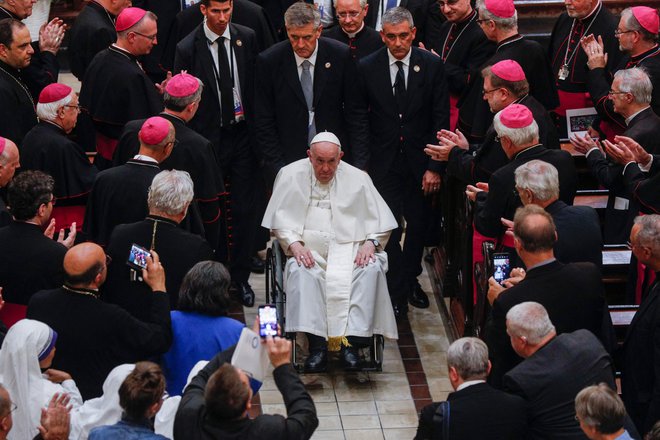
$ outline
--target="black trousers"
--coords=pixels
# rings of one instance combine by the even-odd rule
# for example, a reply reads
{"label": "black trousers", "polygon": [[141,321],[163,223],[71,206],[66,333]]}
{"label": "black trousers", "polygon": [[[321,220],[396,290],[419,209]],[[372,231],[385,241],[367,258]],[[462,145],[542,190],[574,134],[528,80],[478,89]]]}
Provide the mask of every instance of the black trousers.
{"label": "black trousers", "polygon": [[[388,263],[389,269],[387,275],[389,293],[393,304],[402,304],[407,302],[408,293],[422,271],[421,261],[423,253],[427,221],[425,217],[425,200],[423,192],[421,178],[417,178],[410,168],[404,154],[400,152],[389,171],[384,177],[374,181],[376,187],[397,220],[399,227],[393,231],[385,249],[388,255]],[[400,242],[402,237],[404,218],[406,223],[406,234],[402,249]]]}
{"label": "black trousers", "polygon": [[245,121],[222,129],[220,145],[216,152],[216,157],[223,175],[229,184],[229,209],[225,209],[225,217],[226,233],[220,236],[220,246],[224,248],[217,253],[221,256],[227,254],[232,281],[237,282],[247,282],[250,274],[250,268],[254,237],[257,226],[256,212],[253,204],[255,183],[255,174],[257,170],[256,161]]}

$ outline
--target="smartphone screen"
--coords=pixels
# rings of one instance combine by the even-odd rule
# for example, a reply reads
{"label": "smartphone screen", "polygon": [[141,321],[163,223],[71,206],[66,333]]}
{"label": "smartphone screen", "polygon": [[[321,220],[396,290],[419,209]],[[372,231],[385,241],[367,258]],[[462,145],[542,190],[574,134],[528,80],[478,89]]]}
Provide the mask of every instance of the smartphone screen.
{"label": "smartphone screen", "polygon": [[147,264],[147,257],[151,257],[151,253],[146,249],[136,244],[132,244],[129,255],[127,263],[128,265],[137,269],[142,269],[146,268]]}
{"label": "smartphone screen", "polygon": [[259,315],[260,335],[263,339],[268,336],[276,336],[278,333],[278,328],[277,311],[274,305],[260,305],[259,308]]}
{"label": "smartphone screen", "polygon": [[508,279],[511,271],[509,255],[508,253],[494,253],[493,256],[493,265],[494,271],[493,276],[496,281],[502,286],[504,280]]}

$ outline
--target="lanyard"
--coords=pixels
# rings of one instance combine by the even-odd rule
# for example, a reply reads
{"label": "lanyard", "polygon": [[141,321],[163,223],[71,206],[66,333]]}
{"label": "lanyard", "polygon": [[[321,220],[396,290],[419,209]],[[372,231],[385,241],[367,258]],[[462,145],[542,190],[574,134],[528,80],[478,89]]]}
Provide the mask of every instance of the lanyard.
{"label": "lanyard", "polygon": [[[228,39],[229,43],[229,57],[230,77],[232,84],[232,88],[235,88],[234,65],[233,46],[231,43],[231,39]],[[220,61],[219,57],[222,55],[218,49],[217,53],[218,55],[217,66],[215,62],[212,63],[214,74],[219,91],[220,89],[220,76],[218,70],[218,68]],[[217,44],[224,44],[224,39],[221,35],[215,42]],[[213,42],[207,39],[207,43],[210,51],[211,51]],[[213,56],[212,59],[213,62]]]}
{"label": "lanyard", "polygon": [[[579,40],[569,57],[570,44],[570,40],[573,34],[574,27],[577,19],[573,19],[573,22],[568,37],[567,42],[567,46],[564,58],[563,66],[568,66],[573,57],[577,52],[580,44]],[[581,39],[585,35],[587,35],[589,30],[597,18],[604,4],[600,3],[597,10],[594,15],[592,19],[587,27],[580,36]]]}
{"label": "lanyard", "polygon": [[[448,49],[445,55],[445,50],[449,36],[451,35],[452,28],[448,33],[443,44],[443,48],[442,57],[443,63],[447,59],[451,52],[454,46],[459,39],[463,33],[475,19],[478,16],[473,9],[472,13],[473,15],[468,22],[459,33],[453,42],[450,48]],[[455,22],[452,26],[456,26]]]}

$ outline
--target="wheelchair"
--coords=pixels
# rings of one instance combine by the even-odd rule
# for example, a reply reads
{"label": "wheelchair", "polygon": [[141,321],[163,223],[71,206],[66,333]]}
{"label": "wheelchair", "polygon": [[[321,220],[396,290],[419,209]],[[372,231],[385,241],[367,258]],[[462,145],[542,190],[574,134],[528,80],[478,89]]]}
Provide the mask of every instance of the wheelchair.
{"label": "wheelchair", "polygon": [[[265,273],[266,281],[265,286],[266,302],[275,305],[277,311],[278,323],[281,330],[281,334],[292,341],[292,363],[298,372],[304,373],[304,361],[299,359],[298,347],[296,343],[297,332],[287,332],[286,328],[286,293],[284,290],[284,270],[287,258],[282,248],[277,240],[273,240],[272,245],[267,251]],[[369,347],[359,350],[361,359],[361,365],[359,371],[368,372],[366,371],[381,372],[382,370],[384,344],[384,337],[381,335],[373,335]]]}

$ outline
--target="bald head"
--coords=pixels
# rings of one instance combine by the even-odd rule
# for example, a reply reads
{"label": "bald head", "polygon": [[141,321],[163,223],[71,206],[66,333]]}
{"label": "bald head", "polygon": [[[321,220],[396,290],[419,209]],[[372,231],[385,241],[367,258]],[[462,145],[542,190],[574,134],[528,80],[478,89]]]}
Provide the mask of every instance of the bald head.
{"label": "bald head", "polygon": [[106,268],[106,257],[102,248],[96,244],[88,242],[79,244],[68,250],[65,256],[63,265],[66,276],[66,281],[68,285],[76,287],[82,287],[97,288],[105,282]]}
{"label": "bald head", "polygon": [[556,240],[556,230],[554,222],[551,216],[542,208],[536,205],[528,205],[517,210],[514,219],[514,235],[517,240],[525,251],[532,253],[551,251]]}
{"label": "bald head", "polygon": [[20,163],[19,150],[14,142],[5,138],[0,139],[0,144],[4,142],[4,147],[2,152],[0,155],[0,188],[5,187],[12,179],[15,173],[16,169],[20,167]]}

